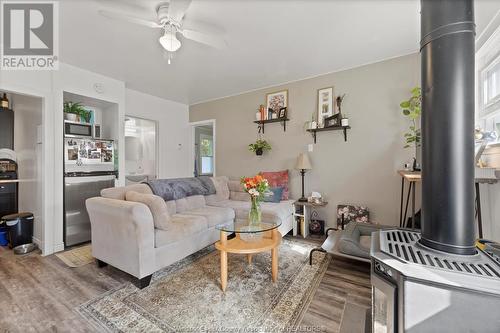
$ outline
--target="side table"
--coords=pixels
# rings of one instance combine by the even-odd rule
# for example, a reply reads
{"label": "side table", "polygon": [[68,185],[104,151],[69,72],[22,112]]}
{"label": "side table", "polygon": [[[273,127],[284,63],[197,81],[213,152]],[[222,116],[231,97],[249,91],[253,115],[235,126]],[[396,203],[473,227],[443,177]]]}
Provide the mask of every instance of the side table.
{"label": "side table", "polygon": [[[310,218],[312,211],[316,208],[321,208],[327,206],[328,202],[325,201],[319,204],[308,202],[294,201],[294,217],[298,217],[304,220],[303,226],[302,224],[300,230],[301,235],[305,238],[309,235],[309,228]],[[293,222],[296,223],[296,221]]]}

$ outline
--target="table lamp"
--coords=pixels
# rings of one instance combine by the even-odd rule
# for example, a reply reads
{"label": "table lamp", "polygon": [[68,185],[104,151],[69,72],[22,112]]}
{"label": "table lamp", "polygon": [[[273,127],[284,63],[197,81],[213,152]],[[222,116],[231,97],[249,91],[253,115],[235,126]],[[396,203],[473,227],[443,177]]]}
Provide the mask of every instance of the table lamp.
{"label": "table lamp", "polygon": [[304,176],[306,172],[306,170],[311,170],[312,168],[310,161],[308,157],[307,153],[300,153],[297,159],[295,169],[300,170],[301,175],[302,179],[302,196],[298,201],[302,202],[306,202],[308,201],[304,193]]}

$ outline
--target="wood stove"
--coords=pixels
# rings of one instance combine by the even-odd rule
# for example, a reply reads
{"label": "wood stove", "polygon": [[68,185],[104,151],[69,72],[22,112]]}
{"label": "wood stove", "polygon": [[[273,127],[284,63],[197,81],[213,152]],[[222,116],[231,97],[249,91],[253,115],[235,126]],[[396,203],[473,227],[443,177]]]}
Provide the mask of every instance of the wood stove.
{"label": "wood stove", "polygon": [[372,236],[372,291],[373,303],[372,324],[373,332],[500,332],[500,258],[494,254],[478,250],[474,245],[474,99],[475,33],[473,0],[421,0],[422,122],[422,233],[401,229],[379,231]]}

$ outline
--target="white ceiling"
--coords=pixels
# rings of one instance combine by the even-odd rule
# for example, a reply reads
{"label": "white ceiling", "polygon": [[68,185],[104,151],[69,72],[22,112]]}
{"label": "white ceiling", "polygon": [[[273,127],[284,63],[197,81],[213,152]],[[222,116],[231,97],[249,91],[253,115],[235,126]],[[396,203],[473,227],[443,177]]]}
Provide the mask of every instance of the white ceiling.
{"label": "white ceiling", "polygon": [[[348,0],[338,1],[316,0],[291,1],[279,0],[194,0],[185,17],[215,24],[226,30],[227,50],[218,50],[190,41],[183,41],[183,46],[176,54],[172,64],[168,65],[163,52],[157,40],[160,34],[158,30],[106,18],[98,14],[98,9],[114,9],[136,16],[155,20],[154,8],[161,1],[141,0],[104,0],[98,1],[76,0],[61,1],[60,11],[61,61],[124,81],[129,88],[183,103],[191,104],[353,67],[419,51],[419,0]],[[500,0],[476,0],[476,20],[478,36],[500,9]]]}

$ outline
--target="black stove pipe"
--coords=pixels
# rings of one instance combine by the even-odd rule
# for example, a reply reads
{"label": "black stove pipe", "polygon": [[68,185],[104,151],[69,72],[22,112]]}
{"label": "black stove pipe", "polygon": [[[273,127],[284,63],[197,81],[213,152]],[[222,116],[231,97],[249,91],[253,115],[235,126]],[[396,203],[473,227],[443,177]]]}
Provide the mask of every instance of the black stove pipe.
{"label": "black stove pipe", "polygon": [[421,69],[422,93],[422,244],[431,248],[455,254],[469,255],[475,254],[474,204],[474,97],[475,37],[474,8],[473,0],[421,0]]}

